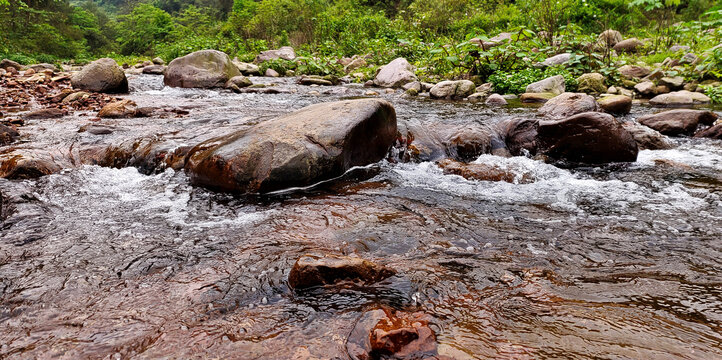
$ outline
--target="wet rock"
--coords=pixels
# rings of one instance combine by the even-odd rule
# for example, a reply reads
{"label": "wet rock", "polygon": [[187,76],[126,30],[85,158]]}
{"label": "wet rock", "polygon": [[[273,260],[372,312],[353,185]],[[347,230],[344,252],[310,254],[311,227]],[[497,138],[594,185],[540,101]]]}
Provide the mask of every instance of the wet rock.
{"label": "wet rock", "polygon": [[646,115],[639,118],[637,122],[656,130],[665,135],[671,136],[686,135],[693,135],[699,124],[711,125],[717,120],[718,116],[712,112],[708,111],[687,109],[676,109],[654,114]]}
{"label": "wet rock", "polygon": [[250,79],[242,75],[237,75],[239,76],[235,76],[227,81],[225,85],[226,88],[234,89],[235,88],[243,88],[248,87],[253,85],[253,84]]}
{"label": "wet rock", "polygon": [[414,69],[405,58],[397,58],[381,68],[376,75],[374,79],[374,84],[381,87],[396,88],[418,80],[414,73]]}
{"label": "wet rock", "polygon": [[79,133],[86,132],[95,135],[105,135],[113,133],[114,128],[110,126],[97,124],[86,124],[88,125],[81,126],[78,131]]}
{"label": "wet rock", "polygon": [[579,114],[560,120],[539,120],[537,140],[540,152],[554,159],[569,161],[575,163],[586,163],[593,164],[613,162],[632,162],[636,161],[638,150],[637,145],[630,133],[611,115],[597,112],[589,112]]}
{"label": "wet rock", "polygon": [[223,191],[242,193],[268,192],[298,186],[306,186],[341,175],[351,167],[365,165],[376,162],[384,158],[396,138],[397,128],[395,110],[388,102],[376,99],[363,99],[316,104],[278,118],[263,122],[251,128],[204,142],[194,148],[188,156],[186,169],[193,184]]}
{"label": "wet rock", "polygon": [[72,88],[96,92],[107,93],[128,93],[128,82],[123,70],[113,59],[107,58],[102,58],[90,63],[82,68],[82,70],[74,74],[71,79]]}
{"label": "wet rock", "polygon": [[304,85],[313,85],[326,86],[330,86],[334,85],[334,82],[321,76],[313,75],[303,75],[298,81],[299,84]]}
{"label": "wet rock", "polygon": [[346,343],[347,354],[354,360],[370,360],[381,359],[414,360],[424,359],[451,360],[447,357],[439,355],[434,331],[428,325],[428,317],[420,313],[411,314],[399,312],[384,308],[367,312],[363,314],[354,327]]}
{"label": "wet rock", "polygon": [[0,145],[7,145],[15,141],[19,138],[19,134],[17,130],[12,127],[7,126],[3,124],[0,124]]}
{"label": "wet rock", "polygon": [[624,78],[628,79],[643,78],[650,74],[650,70],[644,67],[639,66],[635,65],[624,65],[618,69],[619,74]]}
{"label": "wet rock", "polygon": [[657,131],[646,126],[630,121],[623,123],[623,126],[632,136],[636,142],[640,150],[657,150],[670,149],[674,147],[674,145],[668,138]]}
{"label": "wet rock", "polygon": [[541,115],[552,118],[562,118],[586,112],[597,111],[597,103],[592,96],[581,93],[564,93],[549,100],[538,110]]}
{"label": "wet rock", "polygon": [[656,86],[653,82],[649,81],[645,81],[635,85],[634,89],[642,95],[649,97],[650,96],[654,96],[656,93]]}
{"label": "wet rock", "polygon": [[705,95],[700,93],[683,90],[660,95],[659,95],[650,100],[650,104],[661,106],[676,106],[685,105],[708,104],[710,103],[710,98]]}
{"label": "wet rock", "polygon": [[468,80],[450,81],[448,80],[437,83],[430,91],[431,98],[446,99],[462,99],[474,93],[476,87],[473,82]]}
{"label": "wet rock", "polygon": [[157,75],[163,75],[166,69],[166,66],[162,65],[150,65],[152,66],[147,66],[143,68],[142,73],[146,74]]}
{"label": "wet rock", "polygon": [[497,126],[498,132],[502,138],[508,151],[512,155],[516,156],[535,155],[537,151],[537,133],[538,121],[534,119],[525,119],[513,118],[502,121]]}
{"label": "wet rock", "polygon": [[171,87],[194,88],[208,88],[223,87],[229,79],[241,75],[240,73],[227,54],[216,50],[203,50],[194,52],[182,57],[177,58],[170,62],[164,74],[164,84]]}
{"label": "wet rock", "polygon": [[23,66],[16,62],[8,59],[4,59],[0,61],[0,69],[3,69],[7,71],[11,68],[15,70],[17,72],[21,71],[23,68]]}
{"label": "wet rock", "polygon": [[488,106],[506,106],[508,103],[506,99],[500,95],[498,94],[492,94],[486,99],[485,104]]}
{"label": "wet rock", "polygon": [[718,124],[705,129],[700,131],[695,134],[694,137],[699,138],[709,138],[713,139],[722,140],[722,124]]}
{"label": "wet rock", "polygon": [[605,92],[607,88],[604,84],[605,79],[603,75],[598,73],[586,73],[577,78],[578,88],[577,86],[579,92],[593,94],[600,94]]}
{"label": "wet rock", "polygon": [[551,93],[525,93],[521,95],[520,100],[523,103],[544,103],[557,96],[557,94]]}
{"label": "wet rock", "polygon": [[597,101],[601,109],[608,113],[613,114],[627,114],[631,111],[632,103],[632,98],[624,95],[613,95],[609,96],[605,96],[601,98]]}
{"label": "wet rock", "polygon": [[238,61],[238,59],[234,57],[233,63],[244,76],[252,76],[250,75],[261,76],[260,67],[254,64],[247,63]]}
{"label": "wet rock", "polygon": [[492,153],[495,148],[503,148],[503,141],[499,139],[491,128],[481,124],[468,124],[463,126],[442,124],[434,124],[424,125],[417,121],[404,121],[399,123],[399,136],[405,148],[401,157],[405,161],[434,161],[445,158],[450,158],[463,161],[470,161],[476,159],[479,155]]}
{"label": "wet rock", "polygon": [[290,286],[295,289],[300,289],[333,284],[344,281],[350,281],[367,283],[372,283],[380,281],[394,275],[394,271],[378,264],[359,258],[340,256],[332,256],[320,257],[307,255],[298,259],[289,273],[288,281]]}
{"label": "wet rock", "polygon": [[551,93],[557,95],[562,94],[565,90],[565,81],[562,75],[556,75],[528,85],[526,89],[526,93]]}
{"label": "wet rock", "polygon": [[638,51],[643,45],[643,42],[636,38],[631,38],[629,39],[623,40],[614,45],[613,49],[618,52],[628,52],[630,53]]}
{"label": "wet rock", "polygon": [[502,181],[512,183],[520,183],[525,184],[533,182],[532,174],[525,173],[518,176],[513,172],[507,169],[503,169],[497,166],[480,163],[464,163],[449,159],[437,161],[437,165],[447,174],[459,175],[469,180],[488,181]]}
{"label": "wet rock", "polygon": [[104,106],[98,113],[98,117],[103,118],[124,118],[135,117],[137,110],[137,104],[131,100],[127,99],[123,99],[123,100],[112,102]]}
{"label": "wet rock", "polygon": [[34,152],[6,153],[0,155],[0,177],[8,179],[29,179],[36,178],[62,171],[63,166],[57,163],[52,153],[41,151]]}
{"label": "wet rock", "polygon": [[58,108],[44,108],[28,112],[24,117],[27,119],[42,119],[59,118],[65,116],[66,114],[62,109]]}
{"label": "wet rock", "polygon": [[598,37],[598,42],[606,47],[611,48],[615,46],[615,45],[623,40],[622,34],[618,31],[609,29],[601,33]]}
{"label": "wet rock", "polygon": [[275,50],[271,50],[263,51],[255,58],[254,63],[261,63],[266,61],[279,59],[288,60],[295,60],[296,56],[295,50],[289,46],[285,46]]}
{"label": "wet rock", "polygon": [[570,53],[563,53],[561,54],[555,55],[546,59],[542,62],[538,64],[536,64],[540,67],[548,67],[561,65],[567,63],[571,58],[572,54]]}

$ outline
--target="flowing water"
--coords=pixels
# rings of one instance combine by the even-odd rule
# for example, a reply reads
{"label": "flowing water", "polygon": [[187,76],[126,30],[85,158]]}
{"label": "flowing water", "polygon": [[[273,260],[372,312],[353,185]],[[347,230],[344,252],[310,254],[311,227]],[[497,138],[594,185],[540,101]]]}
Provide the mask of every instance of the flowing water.
{"label": "flowing water", "polygon": [[[309,188],[256,197],[234,197],[190,186],[184,173],[172,170],[146,175],[133,168],[82,167],[33,180],[0,180],[3,221],[0,236],[0,358],[161,358],[346,359],[345,341],[361,314],[380,305],[429,314],[442,354],[459,359],[720,359],[722,350],[722,143],[712,140],[678,138],[675,150],[640,151],[638,162],[627,165],[564,169],[523,157],[507,158],[483,155],[476,162],[491,163],[536,181],[527,183],[472,181],[446,174],[433,163],[382,162],[347,173],[344,177]],[[113,125],[125,132],[170,133],[199,124],[240,127],[314,103],[364,95],[366,89],[350,87],[310,88],[282,79],[253,78],[292,92],[277,94],[235,94],[224,91],[162,88],[160,77],[131,76],[131,98],[141,105],[185,107],[191,113],[184,117],[114,120]],[[397,275],[375,286],[295,293],[285,283],[294,261],[303,254],[354,254],[395,268]],[[535,111],[521,106],[501,111],[480,105],[404,98],[398,94],[381,94],[395,105],[399,119],[424,123],[491,123]],[[31,141],[45,147],[65,141],[91,141],[95,135],[75,132],[92,114],[80,114],[62,119],[30,122]],[[629,118],[654,110],[637,105]],[[322,91],[320,96],[306,94],[311,90]]]}

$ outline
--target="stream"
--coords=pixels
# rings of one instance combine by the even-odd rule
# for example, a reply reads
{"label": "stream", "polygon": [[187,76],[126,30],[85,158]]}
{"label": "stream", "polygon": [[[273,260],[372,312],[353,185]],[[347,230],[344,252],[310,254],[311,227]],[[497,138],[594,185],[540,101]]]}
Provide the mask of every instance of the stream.
{"label": "stream", "polygon": [[[439,345],[439,354],[459,359],[722,359],[722,143],[712,139],[674,138],[676,149],[640,151],[637,163],[564,169],[531,158],[483,155],[474,161],[494,165],[534,180],[529,183],[474,181],[446,174],[435,163],[385,161],[348,172],[343,177],[307,188],[259,196],[231,196],[191,186],[185,173],[170,169],[146,175],[135,168],[82,167],[31,180],[0,180],[2,224],[0,231],[0,358],[127,359],[136,358],[347,359],[346,339],[363,313],[379,306],[427,313]],[[80,112],[58,119],[28,121],[22,129],[33,146],[52,148],[60,143],[175,132],[200,124],[239,128],[316,103],[363,96],[370,89],[354,86],[312,87],[296,85],[293,78],[251,78],[286,91],[278,94],[236,94],[226,90],[163,88],[161,76],[131,75],[129,97],[140,106],[167,106],[188,110],[187,116],[101,120],[116,130],[109,135],[76,132],[95,114]],[[304,254],[356,255],[394,268],[398,274],[372,286],[294,292],[286,282],[293,263]],[[533,115],[537,108],[517,104],[503,110],[470,103],[411,98],[374,89],[394,105],[399,121],[458,124],[493,124],[513,116]],[[639,103],[623,121],[657,110]]]}

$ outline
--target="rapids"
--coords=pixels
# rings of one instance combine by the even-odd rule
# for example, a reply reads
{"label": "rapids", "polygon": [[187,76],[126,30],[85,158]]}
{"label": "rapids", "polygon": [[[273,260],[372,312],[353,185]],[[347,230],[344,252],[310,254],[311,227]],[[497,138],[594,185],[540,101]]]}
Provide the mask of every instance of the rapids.
{"label": "rapids", "polygon": [[[362,313],[380,305],[428,314],[439,343],[439,353],[458,359],[512,358],[517,359],[722,359],[722,142],[684,137],[673,150],[641,151],[636,164],[564,169],[524,157],[506,158],[484,155],[475,160],[533,177],[534,183],[472,181],[445,173],[434,164],[387,161],[353,170],[338,179],[311,187],[261,196],[235,197],[190,186],[185,173],[168,170],[146,175],[133,168],[116,169],[88,166],[32,180],[0,180],[2,227],[0,231],[0,358],[135,358],[348,359],[344,342]],[[313,87],[295,85],[291,79],[252,78],[254,82],[273,83],[289,92],[277,94],[235,94],[228,91],[164,88],[160,76],[130,76],[131,98],[141,106],[172,106],[190,110],[188,117],[121,119],[112,123],[120,132],[169,133],[201,123],[240,127],[315,103],[362,96],[368,89],[353,86]],[[293,292],[285,282],[293,262],[303,254],[353,254],[396,268],[398,275],[370,287]],[[485,105],[402,97],[400,93],[379,95],[394,103],[399,120],[461,124],[471,122],[490,124],[536,109],[517,104],[509,109],[488,109]],[[27,122],[30,143],[51,147],[69,139],[84,141],[98,135],[75,133],[93,114],[81,113],[61,119]],[[635,105],[629,119],[654,110],[644,105]]]}

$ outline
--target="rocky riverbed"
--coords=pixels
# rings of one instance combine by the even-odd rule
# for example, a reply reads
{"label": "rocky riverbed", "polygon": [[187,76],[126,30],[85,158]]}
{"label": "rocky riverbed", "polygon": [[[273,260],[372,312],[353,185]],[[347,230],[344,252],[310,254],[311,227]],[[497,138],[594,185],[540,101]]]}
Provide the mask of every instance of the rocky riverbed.
{"label": "rocky riverbed", "polygon": [[[2,226],[0,234],[0,358],[185,358],[202,357],[278,359],[419,358],[671,358],[706,359],[722,357],[722,278],[719,273],[722,256],[722,142],[711,138],[655,137],[657,143],[636,141],[634,162],[584,165],[574,163],[579,143],[557,141],[557,122],[540,124],[539,142],[553,150],[535,157],[523,156],[528,150],[522,119],[537,119],[539,105],[512,104],[499,108],[477,103],[410,97],[402,91],[373,90],[354,85],[300,86],[296,78],[252,77],[257,90],[191,89],[164,87],[162,76],[128,75],[129,94],[101,97],[93,109],[69,109],[56,117],[26,117],[38,103],[2,111],[20,134],[0,150],[4,179],[0,179]],[[235,195],[194,186],[183,156],[199,143],[251,129],[309,105],[362,98],[383,99],[394,107],[399,133],[386,157],[313,184],[262,194]],[[299,280],[305,266],[332,255],[338,259],[347,281],[319,274],[320,288]],[[97,118],[97,108],[117,99],[130,99],[139,108],[152,108],[144,117]],[[636,120],[662,110],[642,103],[616,119],[642,133]],[[629,157],[631,138],[616,137],[620,156]],[[595,125],[610,121],[602,114],[591,117]]]}

